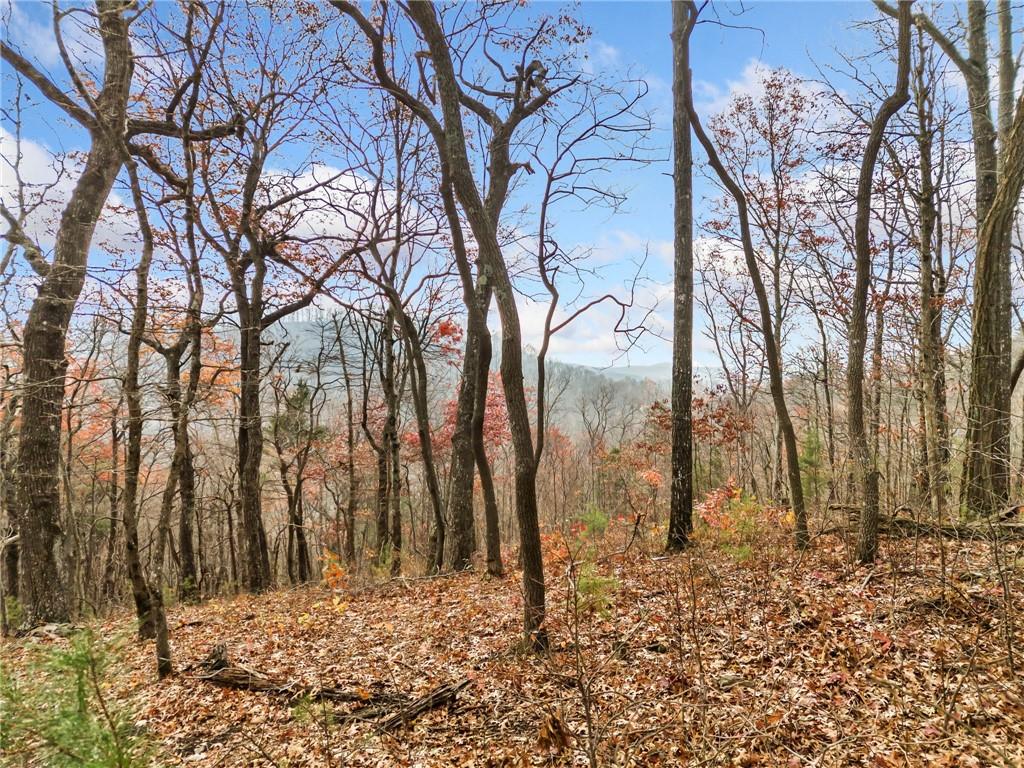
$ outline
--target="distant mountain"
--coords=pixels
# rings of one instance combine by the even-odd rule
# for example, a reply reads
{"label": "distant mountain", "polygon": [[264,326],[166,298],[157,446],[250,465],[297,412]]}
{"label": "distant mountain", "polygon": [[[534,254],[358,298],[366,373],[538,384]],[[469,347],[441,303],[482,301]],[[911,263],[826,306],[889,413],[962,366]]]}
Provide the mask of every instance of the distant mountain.
{"label": "distant mountain", "polygon": [[[573,364],[549,358],[546,365],[549,403],[558,424],[570,433],[578,433],[583,427],[584,414],[594,407],[606,408],[627,418],[643,409],[652,401],[670,397],[671,364],[667,362],[639,365],[602,367]],[[268,329],[267,342],[287,342],[289,349],[286,359],[293,365],[315,361],[323,341],[321,323],[307,320],[289,320]],[[458,367],[431,361],[428,365],[434,390],[453,397],[458,387]],[[523,357],[525,384],[532,389],[537,386],[537,359],[535,350],[526,346]],[[721,380],[721,371],[718,367],[698,366],[695,370],[695,378],[707,386]],[[359,348],[354,345],[349,347],[349,365],[356,370],[360,369]],[[492,368],[498,370],[500,363],[500,339],[495,338]],[[325,367],[334,374],[339,372],[338,361],[328,360]]]}
{"label": "distant mountain", "polygon": [[[629,380],[648,381],[658,384],[670,385],[672,378],[672,367],[670,362],[663,362],[645,365],[615,366],[605,368],[595,367],[590,368],[597,374],[614,381]],[[694,366],[694,377],[705,384],[711,384],[721,379],[721,368],[717,366]]]}
{"label": "distant mountain", "polygon": [[656,383],[670,383],[672,376],[672,367],[670,362],[663,362],[645,365],[614,366],[605,368],[597,367],[590,367],[594,372],[612,380],[621,380],[625,379],[638,380],[649,380]]}

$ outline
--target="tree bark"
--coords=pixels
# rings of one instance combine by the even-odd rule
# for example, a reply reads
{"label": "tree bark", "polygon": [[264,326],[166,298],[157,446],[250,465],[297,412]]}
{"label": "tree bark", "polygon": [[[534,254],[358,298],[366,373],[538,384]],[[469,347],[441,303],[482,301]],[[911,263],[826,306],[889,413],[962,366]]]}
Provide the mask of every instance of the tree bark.
{"label": "tree bark", "polygon": [[121,496],[119,482],[119,468],[121,452],[119,420],[119,415],[116,410],[111,419],[111,474],[108,493],[109,499],[110,519],[102,583],[102,595],[105,600],[113,600],[117,591],[115,580],[115,560],[117,545],[117,532],[120,522],[120,506]]}
{"label": "tree bark", "polygon": [[[451,565],[454,570],[470,569],[473,549],[474,497],[473,493],[475,460],[473,424],[477,387],[480,378],[477,373],[480,363],[480,347],[482,332],[476,320],[476,311],[469,311],[468,316],[466,340],[452,441],[451,486],[449,505],[452,527],[451,533],[453,542],[451,557]],[[467,303],[477,301],[471,289]]]}
{"label": "tree bark", "polygon": [[19,573],[19,546],[17,488],[15,452],[11,450],[15,422],[18,410],[17,397],[12,395],[4,404],[5,409],[3,421],[0,425],[0,490],[0,504],[11,528],[1,536],[9,534],[9,539],[2,553],[3,589],[0,593],[0,601],[8,597],[18,599]]}
{"label": "tree bark", "polygon": [[357,490],[357,483],[354,462],[355,438],[353,386],[344,347],[344,340],[340,331],[340,327],[336,326],[336,335],[346,394],[346,456],[347,466],[346,471],[348,484],[345,514],[344,554],[347,563],[351,566],[355,561],[355,514]]}
{"label": "tree bark", "polygon": [[961,68],[966,80],[973,133],[977,235],[972,315],[971,364],[968,412],[967,447],[963,485],[963,503],[969,514],[989,515],[1002,510],[1009,494],[1010,361],[1012,339],[1009,248],[1002,232],[988,243],[982,236],[982,229],[989,215],[1001,175],[996,147],[997,135],[991,116],[991,98],[988,69],[987,7],[983,0],[969,0],[967,43],[970,57]]}
{"label": "tree bark", "polygon": [[179,597],[184,601],[195,600],[200,594],[200,586],[194,542],[194,526],[197,510],[196,504],[195,469],[190,439],[186,428],[182,436],[184,445],[181,470],[179,474],[180,504],[178,533],[179,545],[180,575]]}
{"label": "tree bark", "polygon": [[877,554],[879,519],[879,478],[877,466],[877,452],[870,449],[864,419],[864,359],[867,337],[867,301],[872,269],[870,230],[873,175],[888,123],[909,99],[911,1],[902,0],[899,4],[898,35],[898,70],[894,91],[884,100],[872,122],[860,168],[857,191],[854,231],[855,243],[855,277],[849,329],[848,370],[848,425],[855,472],[862,503],[856,557],[862,563],[873,562]]}
{"label": "tree bark", "polygon": [[[484,431],[488,385],[492,352],[492,344],[489,330],[485,327],[480,339],[478,354],[477,377],[472,427],[473,448],[484,505],[486,552],[487,560],[487,571],[489,575],[499,577],[504,574],[501,547],[500,518],[490,465],[486,450]],[[483,307],[489,306],[490,301],[489,294],[482,297],[480,301]]]}
{"label": "tree bark", "polygon": [[240,335],[240,386],[238,444],[239,502],[243,565],[246,586],[251,592],[265,591],[271,584],[269,553],[262,515],[260,472],[263,449],[263,439],[260,397],[261,365],[261,313],[250,306],[239,313],[242,324]]}
{"label": "tree bark", "polygon": [[[122,164],[121,146],[134,65],[125,4],[116,0],[97,0],[98,26],[104,52],[103,81],[89,125],[91,142],[82,173],[61,216],[55,243],[53,261],[44,272],[23,330],[23,405],[18,457],[21,552],[20,594],[28,625],[70,620],[68,599],[58,567],[57,548],[61,537],[59,479],[61,440],[61,411],[66,370],[65,345],[69,323],[84,283],[87,262],[95,227]],[[2,45],[3,58],[21,71],[17,55]]]}
{"label": "tree bark", "polygon": [[692,526],[693,485],[692,422],[693,257],[692,168],[690,126],[685,103],[685,94],[690,76],[689,53],[689,38],[686,32],[691,6],[678,2],[672,4],[673,92],[674,246],[673,359],[671,394],[671,439],[672,443],[671,466],[670,511],[667,550],[677,551],[686,546]]}
{"label": "tree bark", "polygon": [[[509,417],[515,460],[516,509],[520,533],[520,557],[523,565],[524,631],[529,642],[536,647],[547,647],[547,632],[544,626],[545,608],[545,591],[537,501],[534,450],[523,380],[522,335],[515,295],[498,239],[497,224],[485,206],[475,181],[467,153],[468,142],[463,127],[459,83],[445,35],[437,17],[435,7],[428,3],[410,4],[406,10],[421,32],[434,64],[438,90],[438,97],[444,119],[444,130],[440,148],[450,165],[453,188],[476,240],[486,281],[493,290],[502,326],[502,347],[501,370]],[[507,144],[508,136],[500,136],[494,142]]]}

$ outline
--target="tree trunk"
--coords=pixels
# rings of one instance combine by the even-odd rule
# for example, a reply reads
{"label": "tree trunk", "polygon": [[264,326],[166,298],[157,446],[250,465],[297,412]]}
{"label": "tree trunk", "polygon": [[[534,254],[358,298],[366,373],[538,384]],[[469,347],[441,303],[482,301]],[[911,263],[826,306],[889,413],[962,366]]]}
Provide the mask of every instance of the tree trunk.
{"label": "tree trunk", "polygon": [[346,451],[348,490],[345,513],[344,555],[347,563],[351,566],[355,563],[355,513],[357,490],[357,484],[354,460],[355,429],[354,420],[354,402],[352,384],[344,348],[344,343],[339,330],[337,334],[339,349],[339,353],[345,385],[346,397],[346,436],[347,440]]}
{"label": "tree trunk", "polygon": [[997,185],[1002,177],[996,146],[997,134],[991,118],[991,98],[988,69],[988,9],[984,0],[969,0],[968,5],[968,27],[969,71],[964,72],[971,115],[975,166],[975,212],[977,231],[971,349],[971,359],[966,456],[962,489],[964,506],[969,514],[989,515],[1001,510],[1008,499],[1009,463],[1011,319],[1009,223],[992,231],[994,237],[984,238],[982,233],[995,197]]}
{"label": "tree trunk", "polygon": [[377,480],[376,509],[375,513],[376,521],[377,562],[382,563],[385,559],[389,541],[390,532],[388,521],[390,475],[389,471],[387,441],[383,439],[377,452]]}
{"label": "tree trunk", "polygon": [[467,154],[468,143],[463,126],[459,83],[445,36],[432,4],[409,4],[406,11],[416,23],[430,52],[434,65],[439,100],[444,118],[445,128],[441,150],[450,165],[453,188],[476,240],[486,281],[494,292],[502,327],[502,349],[501,370],[508,410],[515,460],[516,510],[520,534],[520,555],[523,566],[524,630],[527,640],[535,647],[547,647],[547,632],[544,625],[545,609],[545,590],[536,491],[536,472],[533,443],[523,381],[522,338],[516,297],[498,239],[497,223],[485,207],[480,195]]}
{"label": "tree trunk", "polygon": [[269,588],[271,581],[269,557],[266,534],[262,518],[260,475],[263,447],[260,395],[261,363],[261,330],[259,314],[252,306],[240,313],[242,324],[240,335],[240,386],[238,446],[239,499],[243,565],[246,586],[250,591],[259,592]]}
{"label": "tree trunk", "polygon": [[[799,454],[795,431],[785,398],[783,372],[772,320],[773,316],[752,241],[747,206],[744,193],[723,164],[713,143],[704,130],[693,104],[692,89],[687,81],[685,89],[685,102],[692,129],[708,156],[709,162],[737,206],[744,257],[758,303],[760,329],[769,371],[770,389],[786,455],[790,487],[790,499],[795,521],[795,543],[798,549],[810,545],[799,463]],[[686,35],[690,35],[696,22],[697,6],[689,1],[690,11]]]}
{"label": "tree trunk", "polygon": [[400,445],[396,430],[391,437],[390,451],[391,471],[391,532],[390,536],[391,546],[391,576],[397,576],[401,573],[402,559],[401,555],[402,551],[401,478]]}
{"label": "tree trunk", "polygon": [[871,451],[864,421],[864,359],[867,337],[867,301],[872,269],[871,256],[870,226],[873,174],[888,122],[909,99],[910,41],[911,3],[905,0],[899,3],[898,70],[894,92],[886,98],[872,122],[859,174],[856,203],[857,207],[854,229],[855,243],[855,277],[849,329],[848,384],[848,423],[855,474],[861,497],[861,512],[856,557],[862,563],[873,562],[877,554],[879,518],[879,481],[876,451]]}
{"label": "tree trunk", "polygon": [[303,496],[304,491],[301,474],[295,486],[295,508],[294,523],[295,541],[296,571],[299,583],[309,583],[312,573],[305,527],[304,501]]}
{"label": "tree trunk", "polygon": [[0,593],[0,602],[7,597],[18,599],[19,560],[17,485],[15,470],[15,454],[11,451],[12,435],[17,412],[16,397],[11,397],[5,404],[4,420],[0,428],[0,500],[3,510],[11,527],[10,531],[0,535],[10,534],[12,540],[3,549],[3,564],[3,589]]}
{"label": "tree trunk", "polygon": [[387,489],[387,494],[379,497],[377,525],[378,531],[378,557],[381,564],[387,562],[393,553],[394,545],[390,520],[393,505],[400,504],[400,467],[397,463],[398,457],[398,414],[399,402],[394,332],[395,310],[390,305],[384,316],[382,334],[383,368],[381,374],[381,384],[387,412],[380,446],[381,450],[378,469],[379,478]]}
{"label": "tree trunk", "polygon": [[180,501],[180,511],[178,531],[180,557],[180,580],[179,595],[182,601],[189,601],[199,597],[200,587],[193,537],[193,524],[196,515],[195,468],[187,427],[181,436],[183,441],[183,452],[182,463],[179,475]]}
{"label": "tree trunk", "polygon": [[113,600],[117,591],[115,580],[115,560],[117,545],[117,532],[120,520],[119,510],[120,506],[119,467],[121,450],[120,441],[121,434],[117,412],[111,419],[111,473],[109,487],[109,499],[110,519],[102,581],[102,597],[107,600]]}
{"label": "tree trunk", "polygon": [[691,7],[683,3],[672,3],[673,78],[673,148],[675,255],[674,272],[672,400],[671,433],[672,437],[670,507],[667,549],[671,551],[679,550],[686,546],[692,527],[693,485],[692,427],[692,337],[693,315],[693,234],[692,197],[692,161],[690,127],[685,105],[685,82],[690,78],[689,53],[689,39],[685,32]]}
{"label": "tree trunk", "polygon": [[61,411],[66,370],[65,345],[68,326],[84,283],[87,260],[96,224],[122,164],[120,132],[125,124],[134,63],[124,4],[115,0],[97,0],[98,24],[104,50],[103,85],[95,101],[97,127],[91,131],[91,143],[82,173],[61,216],[54,249],[53,261],[39,285],[23,331],[23,402],[18,454],[21,568],[20,594],[27,624],[69,621],[70,613],[66,592],[58,568],[56,550],[61,536],[60,519],[59,468],[61,444]]}
{"label": "tree trunk", "polygon": [[411,390],[426,484],[434,520],[434,528],[432,534],[433,547],[427,569],[433,572],[440,571],[443,564],[446,536],[446,524],[439,480],[433,456],[433,447],[427,387],[428,377],[422,347],[412,319],[403,311],[397,315],[403,326],[402,331],[407,344],[410,367]]}
{"label": "tree trunk", "polygon": [[[500,518],[490,465],[486,451],[484,431],[487,395],[492,354],[492,344],[489,331],[485,328],[479,344],[479,361],[477,367],[477,384],[475,388],[475,400],[472,427],[472,436],[474,453],[484,504],[485,534],[488,574],[499,577],[504,573],[501,550]],[[489,291],[481,303],[486,308],[490,303]]]}
{"label": "tree trunk", "polygon": [[932,153],[933,119],[929,84],[924,80],[925,53],[923,44],[919,44],[919,63],[916,73],[915,99],[918,116],[918,131],[917,138],[921,189],[919,194],[920,302],[920,319],[919,332],[921,389],[924,427],[923,442],[928,503],[936,524],[944,525],[947,487],[946,466],[948,458],[948,438],[945,414],[945,388],[942,340],[942,294],[936,295],[933,246],[937,216]]}
{"label": "tree trunk", "polygon": [[474,284],[448,166],[442,163],[441,195],[453,240],[452,246],[463,287],[463,295],[467,310],[467,338],[453,444],[451,499],[449,505],[455,527],[453,565],[456,570],[467,566],[475,544],[473,533],[473,470],[475,464],[480,480],[484,504],[488,573],[493,576],[503,575],[497,506],[484,437],[484,430],[491,355],[491,338],[487,322],[491,293],[485,280],[480,278]]}
{"label": "tree trunk", "polygon": [[[473,424],[477,385],[480,379],[477,373],[480,363],[480,338],[486,329],[481,330],[475,320],[476,312],[469,312],[466,341],[452,442],[451,472],[449,506],[452,528],[452,540],[451,565],[454,570],[461,570],[470,568],[473,549],[474,501],[474,468],[475,460]],[[469,301],[477,300],[471,294]]]}

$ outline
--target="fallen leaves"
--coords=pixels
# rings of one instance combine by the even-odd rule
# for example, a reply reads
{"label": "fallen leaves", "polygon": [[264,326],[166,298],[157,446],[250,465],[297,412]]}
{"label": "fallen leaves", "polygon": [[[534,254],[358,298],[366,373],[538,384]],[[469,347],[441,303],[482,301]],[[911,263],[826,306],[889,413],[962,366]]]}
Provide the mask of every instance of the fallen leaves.
{"label": "fallen leaves", "polygon": [[[654,559],[636,548],[626,557],[603,557],[596,572],[618,584],[607,610],[573,620],[568,585],[551,573],[548,622],[553,650],[544,656],[522,653],[519,643],[520,599],[516,579],[492,580],[469,573],[415,581],[400,579],[370,588],[288,590],[171,609],[177,668],[200,661],[217,642],[229,647],[233,663],[312,691],[336,688],[351,691],[353,704],[312,701],[301,707],[284,696],[218,687],[182,672],[160,683],[153,678],[150,648],[135,644],[113,683],[118,696],[135,701],[141,726],[160,742],[163,766],[475,766],[496,768],[580,764],[592,734],[602,765],[673,766],[692,760],[703,765],[958,765],[1016,765],[1024,762],[1024,685],[1007,649],[1021,649],[1022,628],[1007,620],[1022,614],[1020,570],[1007,574],[1016,603],[1007,612],[984,543],[968,543],[948,552],[950,578],[941,578],[931,542],[890,541],[892,567],[877,566],[871,577],[849,565],[842,540],[824,539],[802,557],[768,540],[741,562],[712,547],[696,547],[677,557]],[[454,680],[462,680],[460,693],[385,731],[376,723],[345,716],[353,708],[372,706],[382,687],[409,702],[420,700]],[[130,633],[131,618],[123,615],[103,626],[107,633]],[[581,690],[588,691],[589,721]],[[17,664],[18,649],[4,651]]]}

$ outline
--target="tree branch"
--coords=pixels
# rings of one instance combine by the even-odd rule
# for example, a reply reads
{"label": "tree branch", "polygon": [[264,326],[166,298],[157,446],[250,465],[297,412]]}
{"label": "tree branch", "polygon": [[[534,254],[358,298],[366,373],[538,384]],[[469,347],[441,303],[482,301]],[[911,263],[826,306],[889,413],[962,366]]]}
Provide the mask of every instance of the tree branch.
{"label": "tree branch", "polygon": [[46,277],[50,271],[50,266],[37,243],[29,237],[18,220],[4,204],[0,203],[0,214],[7,222],[10,228],[4,237],[10,243],[23,249],[26,259],[35,272],[42,277]]}

